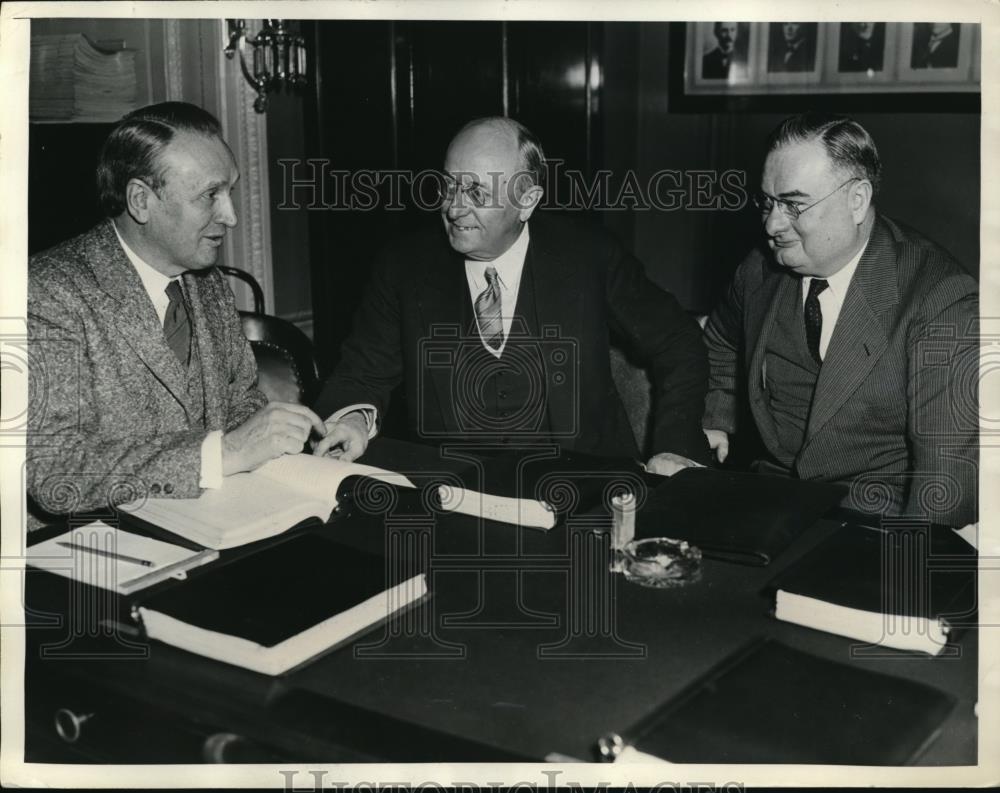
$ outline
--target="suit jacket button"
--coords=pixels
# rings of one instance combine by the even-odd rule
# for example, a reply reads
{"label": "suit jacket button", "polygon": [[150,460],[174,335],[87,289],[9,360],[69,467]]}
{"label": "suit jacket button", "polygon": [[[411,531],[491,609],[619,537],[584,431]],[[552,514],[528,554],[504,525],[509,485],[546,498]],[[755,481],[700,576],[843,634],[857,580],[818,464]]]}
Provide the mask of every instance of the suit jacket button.
{"label": "suit jacket button", "polygon": [[154,494],[159,494],[161,491],[161,487],[158,483],[154,483],[150,488],[150,492]]}
{"label": "suit jacket button", "polygon": [[166,494],[170,494],[174,492],[174,488],[172,484],[166,484],[163,488],[163,492]]}

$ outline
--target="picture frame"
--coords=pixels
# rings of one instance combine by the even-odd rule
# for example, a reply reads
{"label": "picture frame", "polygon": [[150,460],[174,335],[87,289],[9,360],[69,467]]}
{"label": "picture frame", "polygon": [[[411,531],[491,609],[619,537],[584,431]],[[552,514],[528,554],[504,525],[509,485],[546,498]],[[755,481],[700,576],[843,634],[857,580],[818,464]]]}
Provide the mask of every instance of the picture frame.
{"label": "picture frame", "polygon": [[833,25],[825,64],[828,83],[841,86],[849,90],[858,90],[867,86],[891,84],[895,81],[898,45],[898,26],[892,23],[867,21],[863,22],[843,22]]}
{"label": "picture frame", "polygon": [[759,71],[763,78],[762,83],[766,86],[812,86],[820,84],[823,68],[826,39],[825,33],[826,27],[816,22],[767,22],[757,24],[762,29],[763,39],[759,52]]}
{"label": "picture frame", "polygon": [[[895,107],[910,102],[906,94],[931,93],[952,96],[951,103],[964,106],[977,103],[981,79],[981,31],[979,23],[862,22],[751,22],[733,23],[711,22],[677,23],[683,26],[683,92],[684,96],[759,97],[753,101],[767,105],[785,96],[808,94],[844,95],[867,94],[873,103],[889,101]],[[732,38],[730,66],[724,74],[718,71],[721,49]],[[945,34],[943,25],[951,27],[951,34]],[[929,45],[932,37],[941,43]],[[752,109],[744,100],[742,109]]]}
{"label": "picture frame", "polygon": [[905,83],[919,83],[936,87],[940,84],[960,82],[970,79],[973,46],[977,26],[969,23],[901,23],[898,74],[898,80]]}
{"label": "picture frame", "polygon": [[[759,29],[751,22],[699,22],[688,25],[689,44],[687,49],[691,56],[686,68],[693,76],[694,86],[725,89],[732,86],[749,85],[756,81]],[[722,52],[728,43],[729,52]]]}

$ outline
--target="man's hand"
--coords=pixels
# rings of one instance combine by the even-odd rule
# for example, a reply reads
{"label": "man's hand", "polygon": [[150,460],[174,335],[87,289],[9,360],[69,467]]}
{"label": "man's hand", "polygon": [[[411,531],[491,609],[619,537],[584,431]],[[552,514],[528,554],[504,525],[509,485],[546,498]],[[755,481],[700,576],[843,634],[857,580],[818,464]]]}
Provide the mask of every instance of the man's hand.
{"label": "man's hand", "polygon": [[653,456],[646,464],[646,471],[665,476],[671,476],[684,468],[693,467],[705,467],[700,464],[683,456],[671,453],[661,453]]}
{"label": "man's hand", "polygon": [[369,437],[369,430],[363,414],[359,411],[355,411],[342,416],[339,420],[326,423],[324,437],[316,443],[313,449],[313,454],[320,456],[328,454],[341,460],[347,462],[353,461],[362,455],[367,448]]}
{"label": "man's hand", "polygon": [[705,429],[703,431],[708,441],[710,448],[715,452],[716,458],[720,464],[726,460],[729,450],[729,442],[728,435],[725,431],[712,429]]}
{"label": "man's hand", "polygon": [[310,409],[300,404],[272,402],[263,407],[238,427],[225,434],[222,439],[224,475],[253,470],[268,461],[284,454],[301,452],[313,428],[321,435],[327,431],[321,419]]}

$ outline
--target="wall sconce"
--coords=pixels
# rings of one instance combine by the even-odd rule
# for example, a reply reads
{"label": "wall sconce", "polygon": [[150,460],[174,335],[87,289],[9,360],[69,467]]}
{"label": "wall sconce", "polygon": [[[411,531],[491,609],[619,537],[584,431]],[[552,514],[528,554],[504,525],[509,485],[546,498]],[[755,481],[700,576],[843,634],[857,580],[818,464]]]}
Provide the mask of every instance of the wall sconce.
{"label": "wall sconce", "polygon": [[[284,19],[265,19],[262,27],[255,38],[248,38],[245,19],[228,20],[230,40],[224,51],[228,59],[232,59],[238,50],[241,69],[245,78],[258,94],[254,102],[254,109],[259,113],[264,113],[268,105],[267,94],[283,85],[300,85],[306,83],[307,69],[305,42],[303,37],[286,31]],[[244,54],[244,42],[252,46],[252,74],[248,67]]]}

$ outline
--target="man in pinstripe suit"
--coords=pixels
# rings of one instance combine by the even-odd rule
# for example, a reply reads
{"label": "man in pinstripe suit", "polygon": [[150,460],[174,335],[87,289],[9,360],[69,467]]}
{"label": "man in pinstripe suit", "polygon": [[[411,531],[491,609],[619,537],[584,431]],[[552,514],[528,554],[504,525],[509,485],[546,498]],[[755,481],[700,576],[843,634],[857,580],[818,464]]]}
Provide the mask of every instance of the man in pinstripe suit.
{"label": "man in pinstripe suit", "polygon": [[876,211],[873,201],[879,185],[880,161],[872,138],[858,123],[842,117],[807,114],[787,119],[770,135],[760,191],[753,199],[761,213],[769,250],[754,250],[739,267],[724,299],[712,314],[705,330],[712,372],[703,425],[719,461],[726,459],[730,435],[741,432],[739,402],[745,397],[765,451],[756,469],[851,485],[844,506],[868,513],[909,516],[960,525],[975,518],[977,501],[978,285],[945,250]]}

